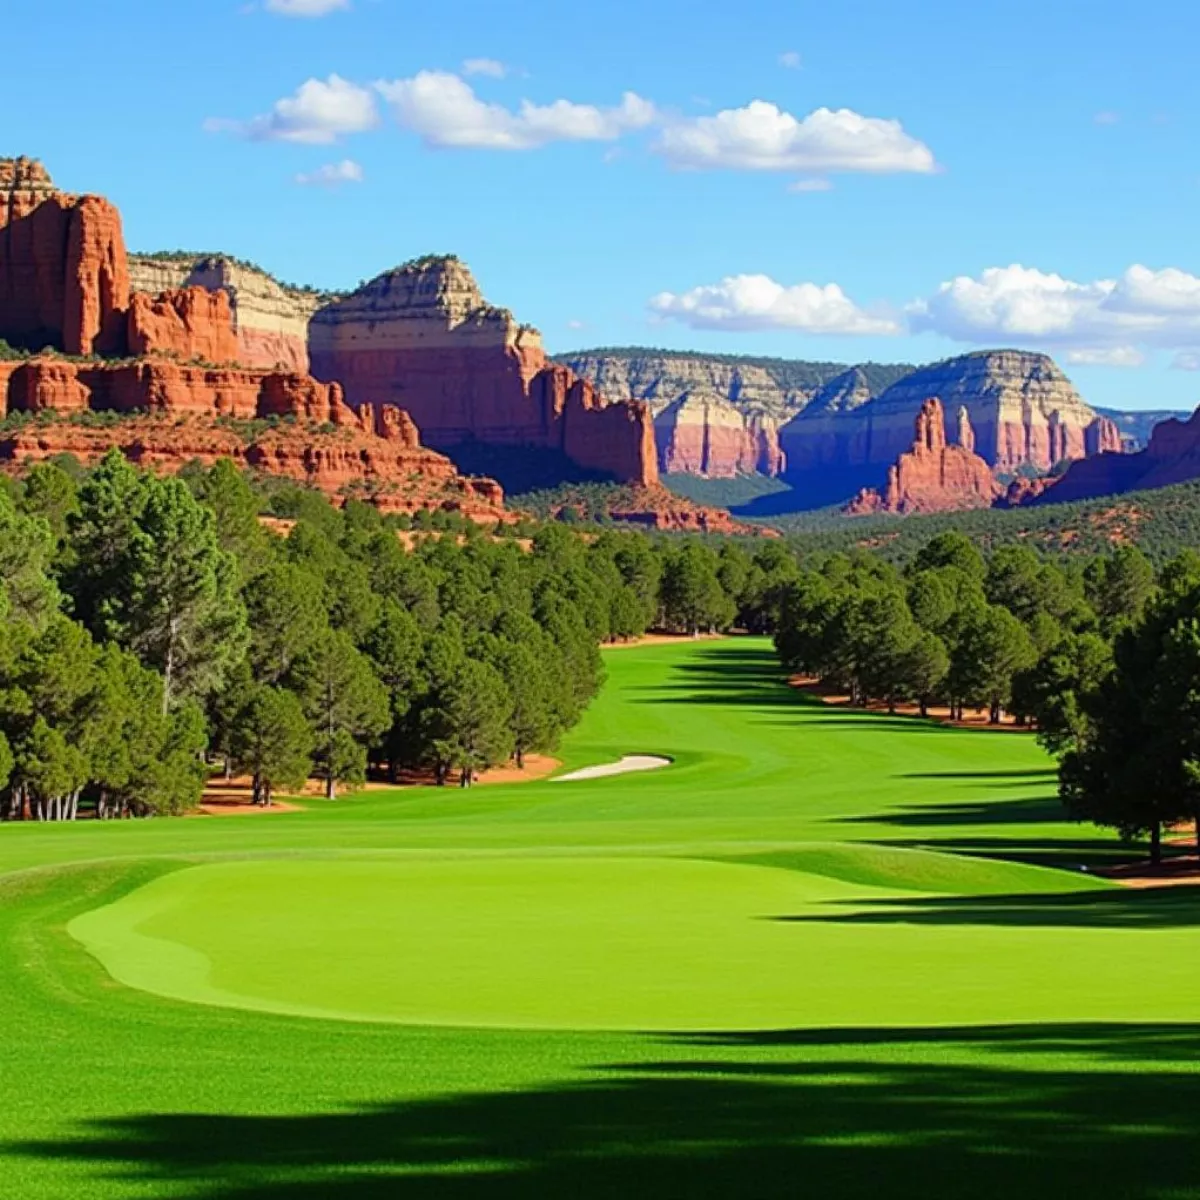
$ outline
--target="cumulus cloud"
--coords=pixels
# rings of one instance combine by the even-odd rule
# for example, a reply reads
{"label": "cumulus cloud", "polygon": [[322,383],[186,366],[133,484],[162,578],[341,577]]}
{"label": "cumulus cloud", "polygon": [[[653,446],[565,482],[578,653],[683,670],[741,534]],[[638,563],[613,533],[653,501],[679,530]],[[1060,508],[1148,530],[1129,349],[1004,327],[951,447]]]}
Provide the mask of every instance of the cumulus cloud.
{"label": "cumulus cloud", "polygon": [[277,101],[270,112],[244,121],[219,118],[206,121],[205,128],[211,132],[229,132],[257,141],[281,141],[306,144],[331,144],[344,136],[370,130],[378,124],[378,114],[373,93],[332,73],[326,80],[311,79],[301,85],[293,95]]}
{"label": "cumulus cloud", "polygon": [[619,106],[605,108],[559,100],[543,106],[524,100],[516,111],[480,100],[465,79],[447,72],[423,71],[411,78],[376,84],[378,90],[388,102],[398,124],[417,134],[430,148],[468,148],[516,151],[534,149],[556,141],[613,141],[629,131],[645,128],[657,119],[654,105],[632,92],[625,93]]}
{"label": "cumulus cloud", "polygon": [[650,299],[649,308],[659,318],[679,321],[695,329],[742,331],[786,329],[818,334],[889,335],[901,332],[900,324],[888,314],[871,314],[857,305],[836,284],[818,285],[808,282],[786,287],[765,275],[748,274],[727,277],[715,284],[696,287],[683,293],[663,292]]}
{"label": "cumulus cloud", "polygon": [[1146,355],[1134,346],[1117,346],[1109,348],[1086,348],[1067,351],[1065,358],[1069,365],[1124,367],[1130,368],[1139,367],[1145,363]]}
{"label": "cumulus cloud", "polygon": [[1131,353],[1153,348],[1186,349],[1200,346],[1200,278],[1176,268],[1154,270],[1142,265],[1130,266],[1119,278],[1080,282],[1019,265],[984,270],[978,277],[961,276],[942,284],[934,295],[908,308],[910,327],[916,332],[931,331],[962,342],[985,343],[1012,341],[1093,354],[1093,360],[1124,358],[1127,366]]}
{"label": "cumulus cloud", "polygon": [[802,58],[799,52],[794,50],[790,50],[780,54],[778,60],[780,65],[786,69],[795,70],[800,69],[802,65]]}
{"label": "cumulus cloud", "polygon": [[745,107],[721,111],[715,115],[678,120],[665,127],[655,149],[674,167],[685,169],[726,169],[776,171],[934,172],[938,167],[931,149],[907,133],[898,121],[863,116],[849,109],[820,108],[800,119],[768,102],[756,99]]}
{"label": "cumulus cloud", "polygon": [[297,174],[294,181],[304,186],[319,186],[335,188],[348,183],[362,183],[365,177],[363,169],[355,160],[345,159],[339,162],[324,165],[311,172]]}
{"label": "cumulus cloud", "polygon": [[321,17],[338,10],[344,10],[350,8],[350,0],[266,0],[267,11],[290,17]]}
{"label": "cumulus cloud", "polygon": [[1200,371],[1200,351],[1187,351],[1176,354],[1171,364],[1173,369],[1189,371]]}
{"label": "cumulus cloud", "polygon": [[462,65],[462,75],[467,76],[482,76],[499,79],[504,78],[508,73],[508,66],[494,58],[467,58]]}

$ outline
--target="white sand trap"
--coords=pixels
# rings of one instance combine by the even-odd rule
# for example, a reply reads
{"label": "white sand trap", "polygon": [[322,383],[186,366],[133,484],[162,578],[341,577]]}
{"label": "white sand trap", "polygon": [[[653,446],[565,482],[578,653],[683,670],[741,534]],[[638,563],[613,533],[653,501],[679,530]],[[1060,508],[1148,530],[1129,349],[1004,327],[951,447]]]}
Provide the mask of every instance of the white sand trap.
{"label": "white sand trap", "polygon": [[671,765],[672,759],[664,757],[649,755],[627,755],[616,762],[584,768],[555,778],[552,782],[576,781],[651,770]]}

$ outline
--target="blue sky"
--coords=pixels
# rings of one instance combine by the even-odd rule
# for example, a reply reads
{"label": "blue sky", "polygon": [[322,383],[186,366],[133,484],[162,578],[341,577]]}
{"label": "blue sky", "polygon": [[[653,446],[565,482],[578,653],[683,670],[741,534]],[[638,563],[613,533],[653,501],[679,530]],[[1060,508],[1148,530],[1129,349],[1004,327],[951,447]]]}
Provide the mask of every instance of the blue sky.
{"label": "blue sky", "polygon": [[1017,345],[1053,352],[1094,404],[1188,408],[1200,401],[1200,82],[1194,64],[1200,13],[1184,0],[881,0],[609,1],[603,5],[519,1],[301,0],[38,0],[6,11],[5,44],[40,51],[6,55],[0,153],[41,156],[63,188],[104,193],[121,206],[131,248],[221,249],[256,261],[284,279],[344,288],[422,252],[456,252],[470,264],[489,298],[542,328],[551,350],[624,343],[837,360],[927,361],[974,347]]}

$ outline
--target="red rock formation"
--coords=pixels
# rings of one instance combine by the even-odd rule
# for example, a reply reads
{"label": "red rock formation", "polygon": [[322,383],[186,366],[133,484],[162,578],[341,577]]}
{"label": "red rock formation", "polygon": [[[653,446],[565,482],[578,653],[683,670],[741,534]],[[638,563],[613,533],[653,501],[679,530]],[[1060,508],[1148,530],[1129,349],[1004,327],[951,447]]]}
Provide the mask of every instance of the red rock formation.
{"label": "red rock formation", "polygon": [[1155,426],[1146,449],[1134,454],[1119,453],[1120,439],[1115,425],[1102,433],[1104,445],[1118,447],[1071,465],[1064,475],[1035,500],[1047,502],[1063,502],[1166,486],[1200,478],[1200,408],[1189,420],[1169,419]]}
{"label": "red rock formation", "polygon": [[697,474],[712,478],[730,478],[739,475],[759,473],[775,477],[783,471],[785,460],[780,446],[777,421],[763,412],[745,415],[722,397],[712,394],[686,394],[659,412],[654,421],[660,469],[667,473]]}
{"label": "red rock formation", "polygon": [[232,363],[238,361],[239,345],[233,326],[229,297],[224,291],[210,292],[200,286],[164,291],[156,297],[141,293],[132,294],[127,321],[127,343],[129,352],[135,356],[162,355],[173,357],[185,362],[198,359],[215,364]]}
{"label": "red rock formation", "polygon": [[581,468],[644,486],[658,482],[650,409],[635,400],[608,406],[593,388],[565,367],[548,362],[537,331],[517,324],[510,313],[487,304],[466,268],[455,259],[429,259],[384,274],[345,299],[316,312],[309,328],[309,355],[317,377],[342,380],[351,403],[395,403],[411,413],[428,444],[449,452],[466,443],[559,450]]}
{"label": "red rock formation", "polygon": [[1086,429],[1086,451],[1088,456],[1106,453],[1123,453],[1124,445],[1120,430],[1115,422],[1111,418],[1100,416]]}
{"label": "red rock formation", "polygon": [[1025,476],[1018,476],[1011,481],[999,506],[1011,508],[1030,503],[1057,483],[1057,478],[1052,476],[1031,477]]}
{"label": "red rock formation", "polygon": [[965,409],[959,413],[959,445],[947,445],[944,414],[940,400],[931,397],[923,403],[915,424],[915,440],[910,450],[901,456],[889,470],[886,491],[881,495],[873,489],[864,489],[845,509],[850,516],[881,512],[901,514],[938,512],[990,507],[1002,492],[986,462],[970,449],[974,439]]}
{"label": "red rock formation", "polygon": [[[90,463],[116,445],[133,461],[168,473],[195,459],[208,465],[222,457],[319,488],[340,503],[355,494],[390,512],[434,507],[453,510],[480,521],[506,520],[501,489],[492,480],[460,477],[449,459],[423,447],[411,418],[389,406],[360,413],[345,404],[338,384],[322,384],[308,377],[235,368],[192,368],[167,360],[147,360],[130,364],[95,364],[42,358],[0,364],[0,395],[5,411],[59,415],[59,420],[32,422],[0,438],[0,460],[13,466],[67,452]],[[251,418],[288,417],[288,421],[250,434],[221,418]],[[126,414],[117,425],[81,424],[76,414],[90,410]]]}
{"label": "red rock formation", "polygon": [[77,197],[57,191],[40,163],[23,158],[0,161],[0,338],[32,349],[53,346],[75,355],[110,355],[124,352],[125,314],[129,304],[129,276],[119,214],[110,203],[96,196]]}
{"label": "red rock formation", "polygon": [[704,533],[751,536],[779,537],[778,531],[764,526],[751,525],[735,520],[726,509],[700,505],[672,493],[660,485],[635,488],[629,502],[615,505],[608,514],[615,521],[663,531]]}

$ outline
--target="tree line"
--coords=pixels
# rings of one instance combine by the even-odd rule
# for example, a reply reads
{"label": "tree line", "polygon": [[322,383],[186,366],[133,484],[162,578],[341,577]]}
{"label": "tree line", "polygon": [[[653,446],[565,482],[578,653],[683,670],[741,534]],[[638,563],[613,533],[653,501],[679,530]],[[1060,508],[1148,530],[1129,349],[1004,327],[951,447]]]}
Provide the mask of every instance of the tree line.
{"label": "tree line", "polygon": [[[196,805],[212,771],[249,775],[258,804],[317,775],[329,797],[373,774],[394,781],[410,770],[429,772],[438,783],[470,784],[488,766],[551,750],[581,715],[603,679],[598,645],[657,629],[693,634],[743,622],[764,629],[763,606],[777,572],[793,563],[782,547],[764,547],[756,557],[739,548],[611,530],[595,535],[530,521],[489,531],[447,515],[398,518],[352,500],[339,510],[317,492],[276,482],[261,487],[226,460],[167,479],[134,467],[114,450],[90,472],[62,463],[41,463],[0,493],[0,818],[71,819],[83,809],[102,817],[181,813]],[[288,519],[269,530],[260,518],[263,508]]]}
{"label": "tree line", "polygon": [[1163,830],[1182,821],[1194,822],[1200,841],[1200,554],[1185,550],[1156,570],[1138,548],[1124,544],[1101,556],[1051,561],[1025,546],[1001,545],[987,559],[964,533],[948,531],[927,541],[904,568],[863,550],[807,554],[796,578],[783,589],[774,641],[784,667],[847,692],[853,704],[915,702],[923,716],[934,703],[947,706],[952,719],[969,710],[985,711],[993,724],[1007,714],[1032,730],[1059,762],[1059,792],[1070,816],[1115,828],[1128,838],[1149,835],[1154,859],[1160,858]]}

